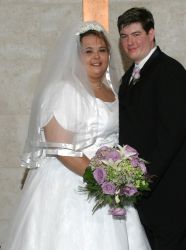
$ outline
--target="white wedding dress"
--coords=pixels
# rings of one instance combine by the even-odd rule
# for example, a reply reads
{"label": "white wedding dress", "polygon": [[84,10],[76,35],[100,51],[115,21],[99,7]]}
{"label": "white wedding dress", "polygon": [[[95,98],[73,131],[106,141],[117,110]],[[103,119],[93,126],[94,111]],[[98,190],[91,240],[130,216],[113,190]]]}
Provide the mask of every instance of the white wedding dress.
{"label": "white wedding dress", "polygon": [[[108,207],[105,207],[92,214],[92,209],[94,205],[94,201],[87,201],[86,195],[78,192],[78,186],[82,184],[82,178],[69,170],[60,162],[54,157],[44,157],[41,162],[41,166],[37,169],[30,170],[16,214],[10,235],[8,237],[8,244],[6,250],[151,250],[136,210],[132,206],[127,208],[127,215],[126,220],[113,219],[108,213]],[[100,101],[102,100],[98,99],[96,101],[99,107],[99,125],[95,119],[94,114],[90,115],[90,119],[89,124],[97,124],[99,132],[95,144],[84,149],[84,153],[89,157],[93,156],[95,152],[100,146],[105,145],[112,146],[117,144],[118,134],[118,100],[111,103]]]}

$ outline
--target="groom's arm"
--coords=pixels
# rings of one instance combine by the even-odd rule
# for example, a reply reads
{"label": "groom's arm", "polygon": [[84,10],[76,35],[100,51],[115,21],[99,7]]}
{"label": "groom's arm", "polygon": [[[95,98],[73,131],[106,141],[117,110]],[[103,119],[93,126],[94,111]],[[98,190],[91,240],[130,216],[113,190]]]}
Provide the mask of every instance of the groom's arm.
{"label": "groom's arm", "polygon": [[[172,64],[164,67],[163,69],[168,76],[161,78],[158,83],[158,91],[157,104],[158,110],[157,125],[158,123],[157,132],[157,143],[154,148],[149,157],[150,164],[149,169],[151,174],[155,174],[157,177],[153,181],[151,186],[152,190],[153,190],[164,175],[171,164],[175,161],[181,160],[186,156],[182,155],[180,160],[179,155],[182,148],[186,147],[186,72],[184,68],[178,63],[172,62]],[[179,169],[176,170],[179,171]]]}

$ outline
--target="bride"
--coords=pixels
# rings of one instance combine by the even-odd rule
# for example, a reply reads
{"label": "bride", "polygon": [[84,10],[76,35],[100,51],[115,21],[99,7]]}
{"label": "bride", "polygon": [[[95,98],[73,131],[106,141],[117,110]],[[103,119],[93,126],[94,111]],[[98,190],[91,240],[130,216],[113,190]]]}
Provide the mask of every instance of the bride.
{"label": "bride", "polygon": [[104,30],[101,25],[95,22],[86,22],[69,26],[64,33],[48,63],[45,67],[33,103],[29,128],[22,161],[22,166],[30,168],[29,174],[23,189],[21,199],[8,237],[7,250],[149,250],[150,247],[136,211],[132,206],[127,208],[127,214],[126,219],[115,219],[107,213],[109,208],[105,207],[92,214],[92,209],[95,201],[87,201],[86,197],[78,192],[78,186],[82,184],[82,176],[96,150],[103,145],[113,146],[118,144],[118,117],[117,80],[110,46]]}

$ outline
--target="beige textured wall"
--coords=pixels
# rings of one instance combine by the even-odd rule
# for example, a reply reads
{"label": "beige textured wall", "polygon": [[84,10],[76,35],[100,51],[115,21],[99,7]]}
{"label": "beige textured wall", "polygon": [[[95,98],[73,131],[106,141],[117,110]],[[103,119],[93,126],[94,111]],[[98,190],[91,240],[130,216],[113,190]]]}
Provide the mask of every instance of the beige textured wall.
{"label": "beige textured wall", "polygon": [[[82,0],[77,0],[0,0],[0,125],[0,226],[0,245],[2,245],[5,238],[5,233],[9,219],[20,194],[20,182],[24,171],[19,167],[19,156],[22,150],[25,137],[33,92],[37,82],[42,63],[48,51],[54,43],[56,39],[62,32],[64,25],[72,20],[77,20],[82,19]],[[177,59],[186,67],[186,38],[185,34],[186,28],[186,0],[159,0],[135,1],[131,0],[127,1],[123,0],[119,1],[114,0],[110,0],[110,28],[111,38],[114,43],[117,50],[118,38],[118,34],[116,26],[117,17],[124,11],[129,8],[135,6],[144,6],[150,9],[154,14],[156,25],[156,39],[161,48],[170,55]],[[120,75],[123,71],[119,52],[116,53]]]}

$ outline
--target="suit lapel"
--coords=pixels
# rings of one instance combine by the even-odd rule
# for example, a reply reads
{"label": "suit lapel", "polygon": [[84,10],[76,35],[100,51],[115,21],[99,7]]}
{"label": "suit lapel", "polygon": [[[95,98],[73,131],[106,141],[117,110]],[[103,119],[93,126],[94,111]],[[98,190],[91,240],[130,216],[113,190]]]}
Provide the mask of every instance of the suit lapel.
{"label": "suit lapel", "polygon": [[159,61],[159,57],[161,54],[162,53],[159,47],[157,47],[157,48],[151,56],[147,61],[142,68],[140,72],[140,76],[143,77],[144,74],[148,71],[149,71],[149,69],[154,62],[156,62],[157,58]]}
{"label": "suit lapel", "polygon": [[124,106],[129,104],[133,95],[133,92],[138,86],[139,85],[144,83],[144,79],[145,79],[147,75],[152,73],[151,69],[150,69],[152,64],[156,63],[157,59],[159,60],[159,58],[161,55],[161,51],[158,46],[157,48],[142,68],[140,72],[140,78],[134,85],[131,83],[129,84],[133,70],[134,66],[134,64],[130,67],[128,71],[127,71],[122,79],[122,83],[120,87],[120,91],[119,96],[121,105],[125,105]]}

